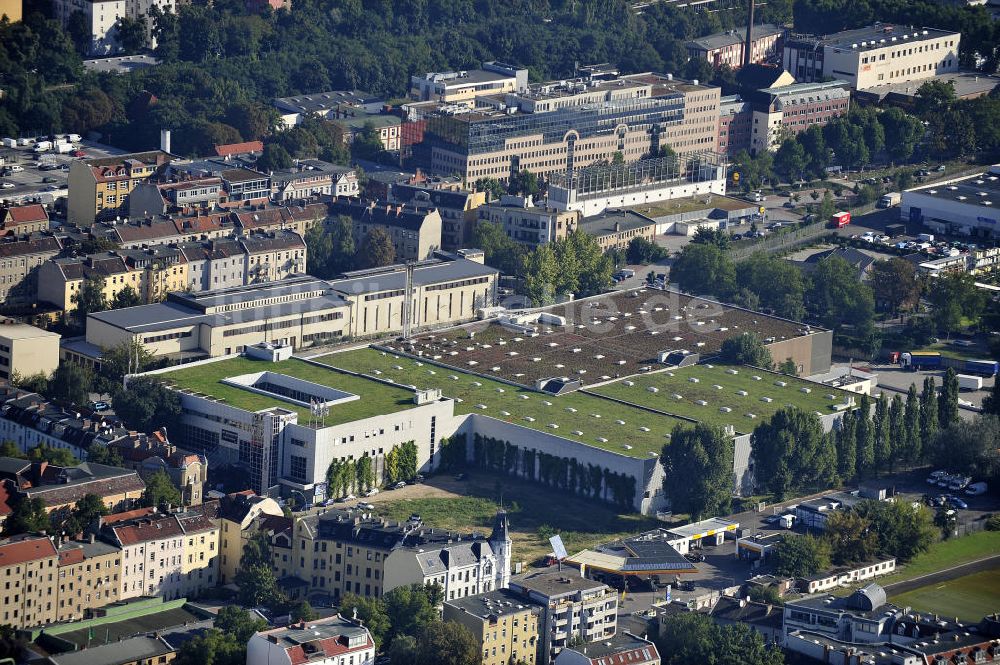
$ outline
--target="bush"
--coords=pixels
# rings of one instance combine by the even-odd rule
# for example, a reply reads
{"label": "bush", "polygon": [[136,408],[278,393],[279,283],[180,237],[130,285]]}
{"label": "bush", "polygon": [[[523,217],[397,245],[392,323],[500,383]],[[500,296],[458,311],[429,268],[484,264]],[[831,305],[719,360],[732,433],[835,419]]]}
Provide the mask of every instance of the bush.
{"label": "bush", "polygon": [[994,514],[986,520],[985,525],[985,529],[989,531],[1000,531],[1000,514]]}

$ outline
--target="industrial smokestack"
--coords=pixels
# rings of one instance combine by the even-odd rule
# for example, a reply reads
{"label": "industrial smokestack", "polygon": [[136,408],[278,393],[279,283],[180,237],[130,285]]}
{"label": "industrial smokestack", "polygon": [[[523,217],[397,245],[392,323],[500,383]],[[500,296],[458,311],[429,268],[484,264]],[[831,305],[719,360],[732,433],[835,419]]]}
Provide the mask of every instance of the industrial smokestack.
{"label": "industrial smokestack", "polygon": [[164,152],[170,153],[171,143],[171,131],[168,129],[161,129],[160,134],[160,149]]}
{"label": "industrial smokestack", "polygon": [[749,0],[748,21],[746,35],[746,39],[744,47],[743,62],[743,66],[751,65],[751,56],[753,40],[752,35],[752,28],[754,21],[754,0]]}

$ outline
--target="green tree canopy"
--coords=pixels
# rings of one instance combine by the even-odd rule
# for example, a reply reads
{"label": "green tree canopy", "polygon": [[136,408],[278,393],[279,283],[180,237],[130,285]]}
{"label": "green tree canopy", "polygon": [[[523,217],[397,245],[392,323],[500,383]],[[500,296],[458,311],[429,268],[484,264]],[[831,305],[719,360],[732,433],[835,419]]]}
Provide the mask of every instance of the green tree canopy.
{"label": "green tree canopy", "polygon": [[732,462],[734,454],[734,441],[722,429],[700,423],[692,427],[676,426],[672,432],[670,442],[664,445],[660,457],[665,473],[663,488],[674,512],[691,513],[692,520],[727,513],[734,488],[732,480]]}
{"label": "green tree canopy", "polygon": [[806,577],[828,568],[830,563],[830,548],[826,541],[809,535],[793,535],[786,536],[785,540],[777,547],[772,560],[775,572],[780,575],[795,577]]}
{"label": "green tree canopy", "polygon": [[372,227],[362,241],[358,257],[360,263],[363,267],[370,268],[384,267],[395,263],[396,259],[395,247],[389,234],[381,227]]}
{"label": "green tree canopy", "polygon": [[720,356],[722,362],[738,365],[746,365],[768,369],[773,366],[773,360],[770,352],[756,333],[750,332],[745,332],[737,336],[726,339],[721,345]]}
{"label": "green tree canopy", "polygon": [[131,429],[143,432],[152,432],[166,426],[169,431],[175,430],[180,421],[181,412],[180,399],[177,393],[168,389],[155,379],[145,376],[133,377],[126,388],[114,394],[112,402],[115,412]]}
{"label": "green tree canopy", "polygon": [[143,494],[142,501],[144,505],[154,507],[177,506],[181,506],[181,494],[177,487],[174,485],[166,471],[160,470],[146,478],[146,488]]}
{"label": "green tree canopy", "polygon": [[704,295],[714,295],[724,298],[734,290],[736,276],[735,267],[730,258],[715,245],[690,243],[685,247],[670,269],[670,280],[685,292]]}

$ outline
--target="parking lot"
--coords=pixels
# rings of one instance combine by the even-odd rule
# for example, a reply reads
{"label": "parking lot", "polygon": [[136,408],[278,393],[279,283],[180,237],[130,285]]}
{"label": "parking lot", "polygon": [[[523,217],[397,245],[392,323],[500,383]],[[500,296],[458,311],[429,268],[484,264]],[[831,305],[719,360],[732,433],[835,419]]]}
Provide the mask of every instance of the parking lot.
{"label": "parking lot", "polygon": [[[0,199],[16,201],[39,197],[45,202],[50,202],[56,198],[67,195],[67,181],[70,162],[77,158],[71,153],[59,154],[50,151],[38,154],[34,152],[32,146],[20,146],[16,148],[7,147],[0,149],[0,158],[4,159],[0,167]],[[111,147],[87,141],[81,141],[78,146],[87,158],[102,157],[122,152]],[[18,167],[22,170],[13,173]]]}

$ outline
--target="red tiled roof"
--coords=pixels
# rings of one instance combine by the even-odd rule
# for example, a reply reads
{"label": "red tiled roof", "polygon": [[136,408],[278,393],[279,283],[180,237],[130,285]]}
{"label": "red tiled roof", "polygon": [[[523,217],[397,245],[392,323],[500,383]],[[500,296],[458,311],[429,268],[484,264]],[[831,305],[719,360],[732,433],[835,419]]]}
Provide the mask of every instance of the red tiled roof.
{"label": "red tiled roof", "polygon": [[172,516],[164,516],[158,518],[142,519],[130,524],[112,527],[113,532],[122,546],[126,546],[148,541],[159,540],[183,535],[184,531],[176,517]]}
{"label": "red tiled roof", "polygon": [[8,482],[0,482],[0,515],[5,517],[12,514],[13,510],[9,504],[11,498],[8,489]]}
{"label": "red tiled roof", "polygon": [[156,509],[152,507],[146,507],[107,515],[101,518],[101,522],[105,525],[118,523],[152,515],[156,513]]}
{"label": "red tiled roof", "polygon": [[59,560],[58,564],[60,567],[82,563],[85,559],[84,553],[82,548],[76,548],[59,552]]}
{"label": "red tiled roof", "polygon": [[21,224],[48,220],[48,216],[44,207],[40,204],[30,204],[28,205],[13,207],[7,209],[8,214],[13,222]]}
{"label": "red tiled roof", "polygon": [[250,141],[241,143],[217,145],[214,146],[217,155],[221,157],[243,154],[253,152],[263,152],[263,143],[260,141]]}
{"label": "red tiled roof", "polygon": [[56,549],[50,540],[45,537],[29,537],[17,540],[13,539],[0,544],[0,567],[8,566],[55,556],[57,555]]}
{"label": "red tiled roof", "polygon": [[[364,645],[351,649],[337,639],[332,637],[307,643],[316,648],[316,652],[322,652],[328,660],[337,656],[370,648],[373,646],[372,642],[369,638]],[[285,649],[287,653],[292,665],[301,665],[308,662],[316,654],[314,652],[307,655],[302,644]]]}
{"label": "red tiled roof", "polygon": [[129,471],[115,477],[98,477],[82,482],[65,485],[40,485],[23,491],[31,498],[40,498],[47,507],[60,506],[77,502],[88,494],[94,494],[103,498],[120,494],[142,492],[145,488],[145,484],[135,471]]}
{"label": "red tiled roof", "polygon": [[214,231],[230,225],[229,215],[228,211],[223,213],[199,214],[191,216],[173,218],[172,221],[175,228],[178,233],[196,233]]}

